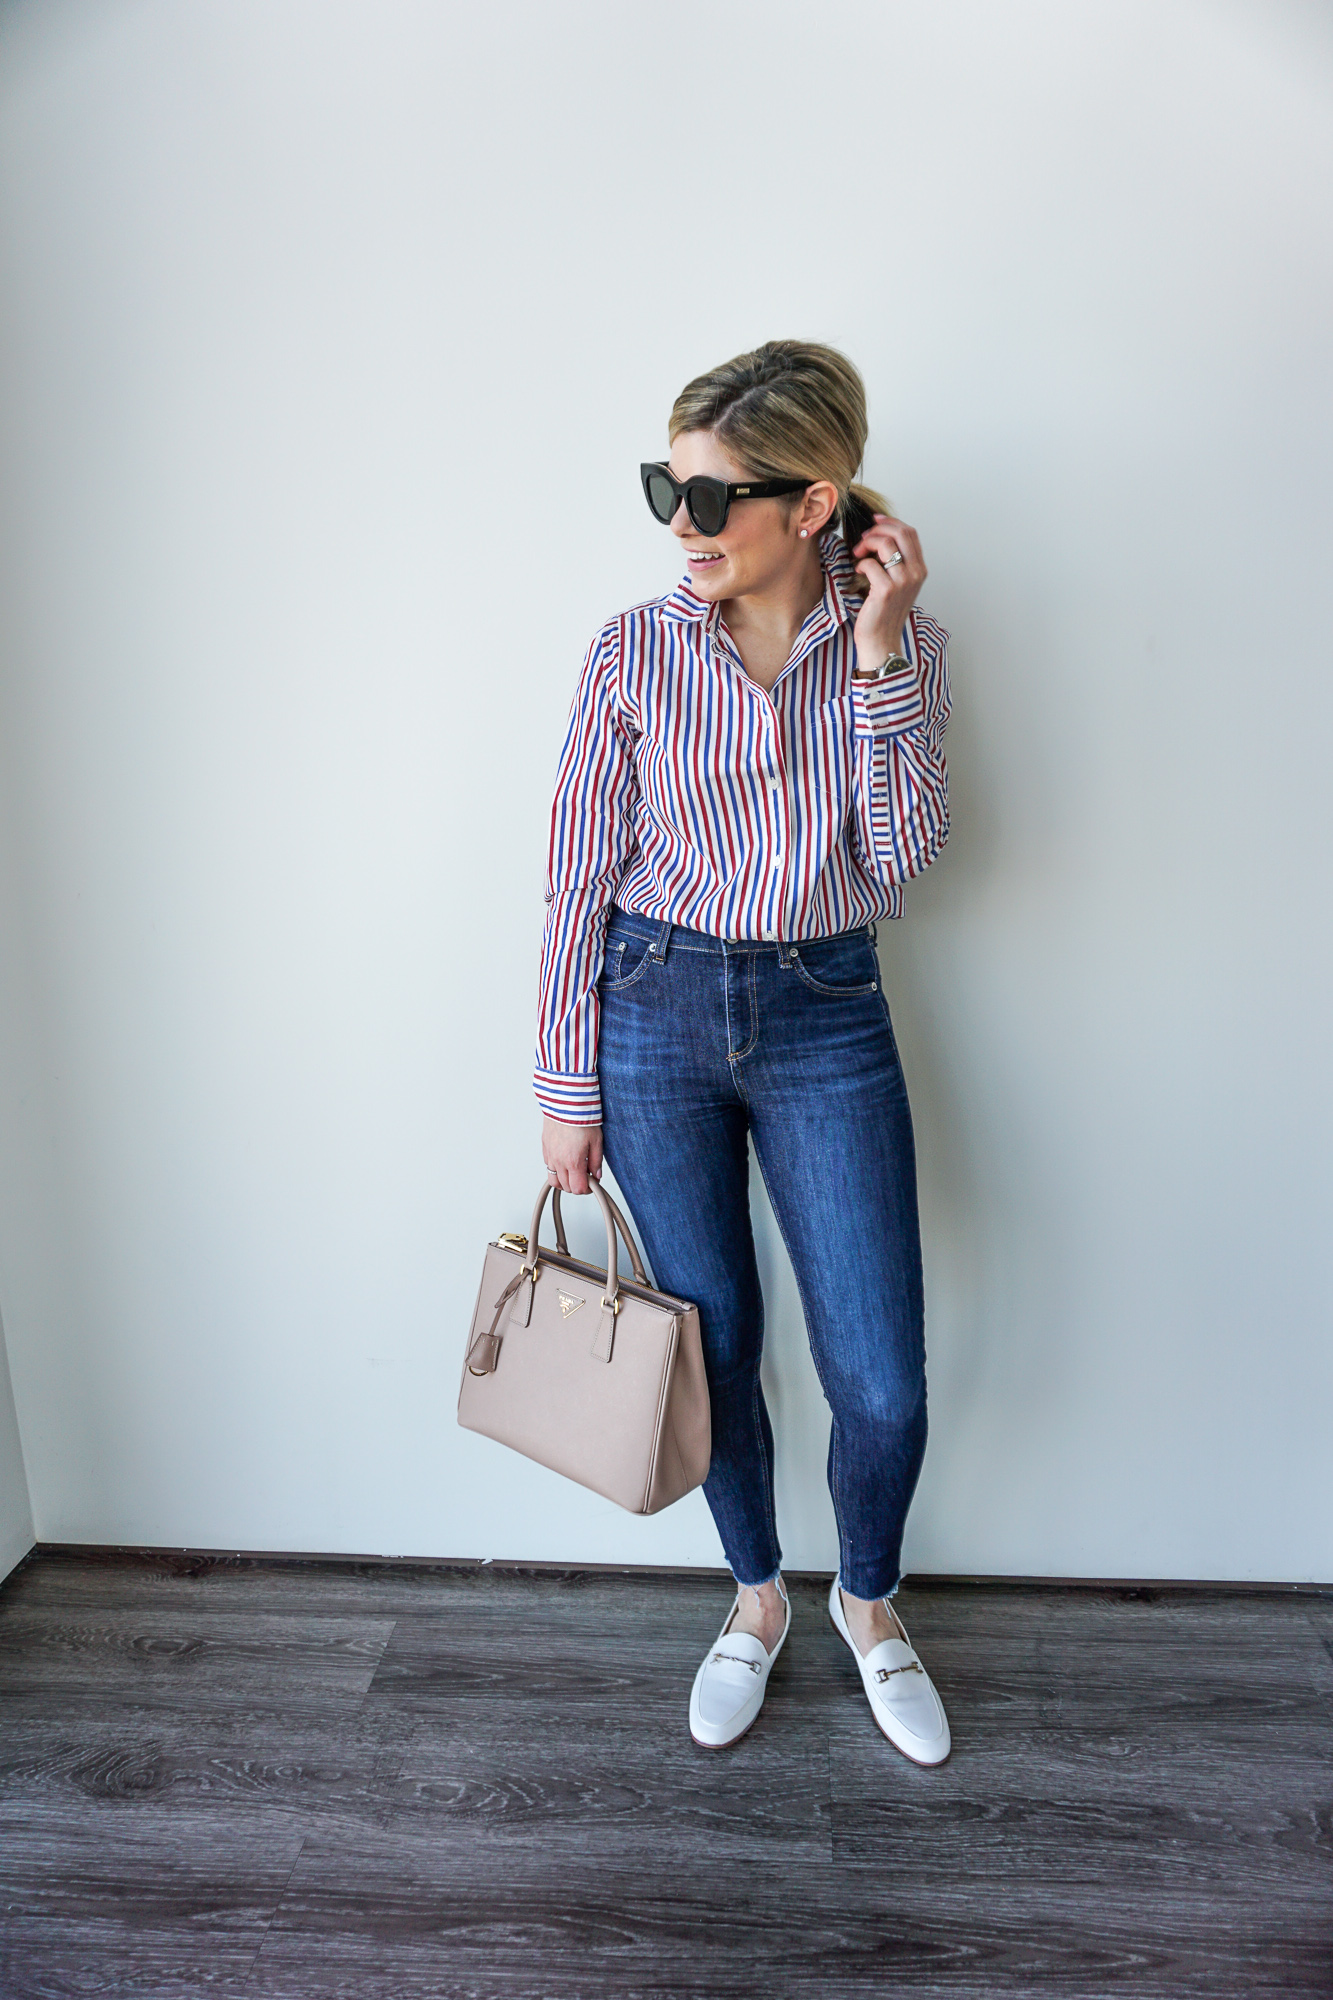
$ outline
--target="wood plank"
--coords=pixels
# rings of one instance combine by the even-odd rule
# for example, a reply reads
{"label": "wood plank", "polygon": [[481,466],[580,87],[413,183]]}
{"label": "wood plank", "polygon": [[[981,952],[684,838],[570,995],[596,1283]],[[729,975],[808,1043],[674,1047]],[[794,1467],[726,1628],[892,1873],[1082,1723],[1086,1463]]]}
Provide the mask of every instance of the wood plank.
{"label": "wood plank", "polygon": [[0,1618],[9,1600],[52,1606],[106,1603],[109,1589],[122,1609],[147,1608],[167,1602],[179,1608],[234,1605],[246,1610],[375,1617],[436,1611],[442,1603],[472,1597],[482,1602],[522,1604],[535,1588],[567,1599],[611,1603],[618,1591],[623,1605],[652,1605],[676,1594],[721,1605],[720,1618],[735,1591],[723,1569],[670,1572],[562,1569],[480,1564],[451,1566],[372,1561],[339,1564],[283,1558],[268,1564],[251,1558],[176,1556],[164,1551],[139,1562],[129,1557],[31,1559],[0,1585]]}
{"label": "wood plank", "polygon": [[1312,1762],[1273,1769],[1257,1754],[1243,1771],[1231,1763],[1207,1780],[1177,1764],[1120,1774],[1088,1767],[1070,1772],[1067,1754],[1059,1771],[1003,1755],[917,1772],[885,1742],[861,1741],[853,1752],[835,1739],[831,1745],[833,1858],[895,1867],[909,1843],[914,1884],[970,1885],[986,1900],[1001,1896],[1015,1879],[1065,1887],[1114,1885],[1119,1894],[1162,1889],[1227,1895],[1239,1912],[1329,1901],[1333,1888],[1333,1791],[1315,1776]]}
{"label": "wood plank", "polygon": [[260,1694],[290,1706],[339,1698],[358,1703],[365,1695],[393,1629],[391,1620],[313,1619],[274,1614],[204,1613],[162,1607],[150,1612],[112,1607],[77,1618],[19,1605],[8,1607],[0,1624],[0,1700],[31,1696],[50,1701],[123,1701],[188,1705],[252,1701]]}
{"label": "wood plank", "polygon": [[100,1992],[107,1959],[118,1958],[126,1971],[120,1990],[132,1992],[131,1967],[140,1992],[180,1991],[241,1990],[288,1882],[305,1836],[287,1815],[197,1817],[183,1838],[180,1822],[155,1820],[142,1809],[130,1816],[85,1804],[79,1813],[9,1805],[0,1814],[0,1978],[6,1999],[30,1992]]}
{"label": "wood plank", "polygon": [[0,1829],[10,1808],[47,1807],[73,1817],[101,1806],[118,1806],[123,1817],[139,1806],[150,1807],[156,1825],[166,1813],[182,1821],[228,1807],[281,1810],[302,1825],[327,1817],[374,1822],[392,1809],[394,1784],[402,1770],[412,1730],[389,1713],[348,1717],[335,1707],[322,1718],[308,1709],[251,1711],[241,1708],[181,1713],[169,1707],[111,1707],[97,1715],[82,1712],[15,1716],[7,1705],[0,1740]]}
{"label": "wood plank", "polygon": [[492,1841],[506,1856],[520,1847],[532,1847],[553,1859],[585,1857],[594,1839],[613,1851],[651,1852],[663,1866],[673,1855],[688,1867],[717,1869],[776,1863],[797,1870],[806,1858],[826,1862],[831,1855],[828,1760],[823,1732],[816,1727],[762,1728],[767,1717],[727,1756],[698,1749],[679,1724],[673,1736],[641,1736],[625,1728],[541,1731],[533,1740],[472,1741],[462,1734],[445,1746],[419,1741],[408,1749],[397,1777],[384,1789],[392,1809],[380,1823],[404,1841],[428,1842],[457,1838],[473,1848]]}
{"label": "wood plank", "polygon": [[104,2000],[198,2000],[202,1996],[217,1996],[217,2000],[254,1990],[249,1986],[257,1951],[169,1937],[138,1939],[130,1946],[100,1939],[95,1948],[35,1941],[7,1951],[0,1939],[0,1989],[8,2000],[87,2000],[91,1993]]}
{"label": "wood plank", "polygon": [[403,1724],[393,1712],[364,1712],[351,1724],[316,1725],[309,1715],[182,1718],[152,1710],[116,1711],[91,1731],[48,1720],[6,1729],[0,1752],[0,1836],[10,1810],[37,1806],[77,1817],[97,1806],[114,1807],[127,1826],[144,1807],[155,1824],[171,1814],[186,1836],[195,1816],[280,1810],[304,1827],[397,1824],[406,1839],[452,1830],[470,1838],[582,1849],[592,1826],[610,1825],[626,1839],[688,1849],[694,1856],[769,1852],[776,1844],[830,1858],[829,1780],[826,1735],[818,1724],[779,1726],[767,1715],[732,1757],[711,1756],[692,1745],[681,1722],[668,1736],[646,1736],[613,1721],[575,1727],[548,1709],[541,1728],[525,1734],[507,1712],[485,1727],[451,1713]]}
{"label": "wood plank", "polygon": [[1225,1901],[1159,1896],[1146,1912],[1127,1899],[1018,1883],[985,1907],[967,1890],[914,1889],[907,1849],[894,1869],[807,1863],[796,1878],[779,1868],[750,1867],[726,1883],[715,1872],[657,1868],[652,1850],[613,1859],[596,1841],[578,1866],[563,1855],[558,1882],[529,1855],[470,1850],[464,1843],[404,1844],[389,1832],[360,1849],[353,1882],[347,1853],[318,1836],[307,1845],[251,1977],[254,1993],[382,1996],[428,1992],[547,1995],[745,1993],[876,1995],[901,1991],[945,1995],[1131,1993],[1157,2000],[1229,1993],[1327,1994],[1329,1927],[1321,1912],[1280,1911],[1247,1928],[1236,1924]]}

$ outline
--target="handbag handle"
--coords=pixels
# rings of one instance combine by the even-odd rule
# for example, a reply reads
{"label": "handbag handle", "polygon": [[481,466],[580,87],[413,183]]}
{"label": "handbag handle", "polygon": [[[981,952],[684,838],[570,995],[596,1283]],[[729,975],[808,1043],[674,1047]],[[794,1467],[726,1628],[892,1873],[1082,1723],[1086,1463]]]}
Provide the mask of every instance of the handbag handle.
{"label": "handbag handle", "polygon": [[[553,1209],[559,1253],[569,1255],[560,1212],[560,1191],[547,1182],[541,1187],[532,1216],[526,1252],[518,1270],[497,1299],[490,1327],[474,1340],[466,1358],[469,1372],[479,1377],[494,1371],[500,1346],[499,1326],[506,1307],[526,1283],[526,1295],[510,1309],[523,1325],[529,1324],[540,1261],[539,1228],[547,1197],[554,1193]],[[594,1180],[589,1186],[602,1208],[607,1232],[607,1270],[602,1301],[603,1313],[593,1351],[595,1357],[608,1363],[612,1356],[616,1317],[620,1311],[617,1228],[629,1253],[636,1281],[647,1284],[644,1266],[627,1221],[611,1197]],[[480,1353],[485,1357],[481,1367],[474,1364],[474,1356]]]}
{"label": "handbag handle", "polygon": [[[636,1279],[641,1282],[646,1282],[642,1263],[625,1220],[604,1190],[594,1180],[589,1186],[603,1210],[607,1236],[606,1290],[602,1304],[614,1315],[619,1309],[618,1293],[619,1287],[617,1225],[625,1237]],[[546,1201],[553,1191],[550,1182],[541,1186],[534,1208],[528,1236],[528,1255],[534,1275],[539,1259],[539,1228]]]}
{"label": "handbag handle", "polygon": [[[632,1232],[623,1213],[610,1195],[593,1182],[593,1192],[600,1192],[604,1202],[609,1207],[617,1228],[630,1257],[635,1280],[644,1286],[649,1282]],[[551,1190],[553,1219],[558,1251],[563,1255],[569,1255],[561,1211],[561,1190],[554,1186]]]}

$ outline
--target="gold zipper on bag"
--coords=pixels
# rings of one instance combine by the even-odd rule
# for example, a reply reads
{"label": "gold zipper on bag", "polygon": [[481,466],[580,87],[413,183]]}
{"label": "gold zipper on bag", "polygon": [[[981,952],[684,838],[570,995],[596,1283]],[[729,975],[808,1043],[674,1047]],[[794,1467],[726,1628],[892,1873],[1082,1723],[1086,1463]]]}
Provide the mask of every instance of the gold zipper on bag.
{"label": "gold zipper on bag", "polygon": [[[501,1232],[496,1240],[498,1246],[525,1258],[529,1249],[526,1235],[516,1232]],[[605,1272],[569,1255],[565,1260],[568,1266],[583,1276],[606,1283]],[[692,1309],[689,1302],[670,1298],[663,1293],[650,1301],[655,1304],[668,1303],[682,1313]],[[643,1289],[630,1280],[622,1280],[621,1288],[627,1296],[640,1297],[644,1295]]]}

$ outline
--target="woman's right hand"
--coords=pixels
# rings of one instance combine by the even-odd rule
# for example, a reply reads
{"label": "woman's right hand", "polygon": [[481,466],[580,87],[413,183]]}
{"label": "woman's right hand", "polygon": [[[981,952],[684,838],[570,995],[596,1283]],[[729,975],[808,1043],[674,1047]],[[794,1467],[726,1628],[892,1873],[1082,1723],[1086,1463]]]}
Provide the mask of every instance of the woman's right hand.
{"label": "woman's right hand", "polygon": [[552,1184],[571,1194],[587,1194],[590,1190],[589,1181],[600,1178],[603,1146],[601,1125],[566,1124],[544,1115],[542,1130],[542,1153]]}

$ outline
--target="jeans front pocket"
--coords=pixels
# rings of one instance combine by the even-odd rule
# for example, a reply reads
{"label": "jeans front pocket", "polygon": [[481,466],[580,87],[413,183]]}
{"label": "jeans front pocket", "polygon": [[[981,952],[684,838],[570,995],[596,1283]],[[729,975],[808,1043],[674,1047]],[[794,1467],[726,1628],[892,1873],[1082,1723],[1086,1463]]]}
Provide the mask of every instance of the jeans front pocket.
{"label": "jeans front pocket", "polygon": [[602,975],[598,985],[605,994],[621,992],[634,985],[644,976],[651,958],[650,943],[634,934],[615,938],[608,942]]}
{"label": "jeans front pocket", "polygon": [[864,997],[878,991],[878,966],[873,947],[866,933],[853,933],[792,948],[792,964],[804,984],[813,991],[831,998],[848,999]]}

